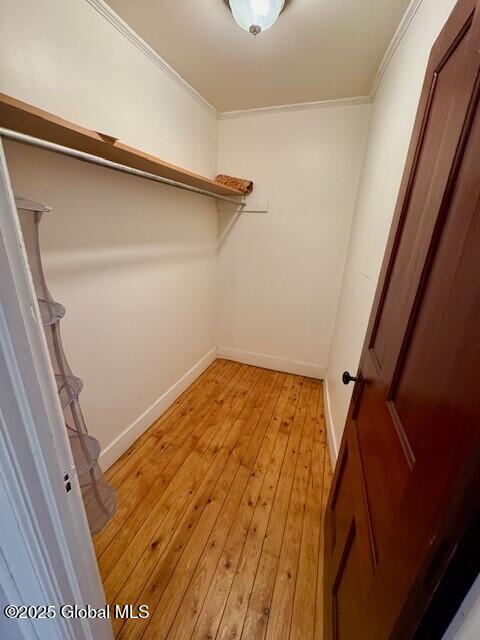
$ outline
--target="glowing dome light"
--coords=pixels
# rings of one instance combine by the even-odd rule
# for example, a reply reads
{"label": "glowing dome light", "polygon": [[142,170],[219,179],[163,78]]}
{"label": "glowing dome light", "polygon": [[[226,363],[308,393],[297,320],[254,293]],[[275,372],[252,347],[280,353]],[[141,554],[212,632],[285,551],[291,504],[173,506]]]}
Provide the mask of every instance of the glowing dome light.
{"label": "glowing dome light", "polygon": [[256,36],[262,31],[269,29],[277,20],[283,8],[285,0],[229,0],[229,4],[234,18],[240,27]]}

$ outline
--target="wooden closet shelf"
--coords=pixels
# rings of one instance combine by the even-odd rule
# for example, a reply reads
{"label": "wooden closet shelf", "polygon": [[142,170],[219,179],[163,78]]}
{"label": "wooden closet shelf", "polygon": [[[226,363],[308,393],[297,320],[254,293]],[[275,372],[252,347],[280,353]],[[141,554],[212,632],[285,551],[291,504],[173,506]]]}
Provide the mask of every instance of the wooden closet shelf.
{"label": "wooden closet shelf", "polygon": [[90,130],[26,103],[4,94],[0,93],[0,126],[18,132],[89,154],[164,178],[176,181],[192,187],[203,189],[222,196],[244,196],[242,192],[223,185],[213,180],[165,162],[154,156],[126,145],[113,137]]}

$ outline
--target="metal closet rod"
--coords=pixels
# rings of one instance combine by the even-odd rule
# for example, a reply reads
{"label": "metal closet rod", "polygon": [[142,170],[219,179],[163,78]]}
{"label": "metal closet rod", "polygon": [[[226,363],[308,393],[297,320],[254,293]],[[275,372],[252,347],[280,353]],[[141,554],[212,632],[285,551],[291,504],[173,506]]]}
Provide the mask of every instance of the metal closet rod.
{"label": "metal closet rod", "polygon": [[64,155],[75,158],[86,163],[94,164],[149,180],[157,182],[180,189],[227,202],[235,204],[243,208],[246,204],[244,196],[240,202],[233,197],[223,196],[207,190],[184,184],[180,182],[156,175],[108,160],[100,157],[47,141],[25,134],[8,129],[0,127],[0,136],[4,138]]}

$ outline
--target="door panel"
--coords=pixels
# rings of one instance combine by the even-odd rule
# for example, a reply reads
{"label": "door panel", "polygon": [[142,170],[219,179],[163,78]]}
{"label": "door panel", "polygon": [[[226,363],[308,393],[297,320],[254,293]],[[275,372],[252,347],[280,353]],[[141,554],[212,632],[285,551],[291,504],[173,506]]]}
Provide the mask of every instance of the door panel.
{"label": "door panel", "polygon": [[[430,99],[424,118],[425,122],[421,145],[406,207],[402,227],[397,238],[397,249],[392,256],[391,269],[384,288],[384,298],[378,311],[376,325],[370,341],[370,347],[373,351],[381,373],[390,380],[398,353],[400,339],[406,324],[428,248],[428,240],[433,231],[437,214],[440,208],[470,100],[472,86],[477,70],[475,65],[468,65],[470,41],[471,23],[469,19],[451,48],[435,69],[430,88]],[[405,214],[415,210],[415,216]],[[393,334],[397,340],[392,341]]]}
{"label": "door panel", "polygon": [[380,562],[383,556],[383,542],[393,522],[396,507],[400,500],[410,472],[403,450],[386,403],[382,401],[377,386],[366,382],[361,405],[357,416],[358,434],[360,454],[363,466],[368,508],[372,523],[374,542]]}
{"label": "door panel", "polygon": [[480,34],[479,1],[460,0],[432,51],[402,186],[355,388],[327,510],[326,529],[326,638],[342,640],[380,640],[409,638],[429,600],[411,596],[419,583],[436,576],[431,559],[446,549],[439,518],[447,510],[480,441],[480,177],[479,52]]}
{"label": "door panel", "polygon": [[336,485],[331,497],[331,511],[332,515],[326,534],[326,544],[331,550],[330,562],[327,566],[327,581],[331,582],[333,588],[327,592],[328,608],[332,613],[332,622],[337,638],[353,637],[355,630],[362,620],[362,614],[373,579],[376,562],[376,554],[372,538],[372,530],[365,504],[365,486],[357,479],[362,477],[356,428],[354,424],[349,433],[348,441],[342,451],[342,456],[339,462]]}
{"label": "door panel", "polygon": [[355,525],[355,521],[352,520],[345,546],[341,565],[337,574],[334,586],[334,597],[335,627],[336,635],[340,638],[354,637],[357,624],[362,620],[362,610],[364,603],[359,596],[358,590],[356,587],[356,581],[362,570],[359,555],[359,545],[357,531]]}

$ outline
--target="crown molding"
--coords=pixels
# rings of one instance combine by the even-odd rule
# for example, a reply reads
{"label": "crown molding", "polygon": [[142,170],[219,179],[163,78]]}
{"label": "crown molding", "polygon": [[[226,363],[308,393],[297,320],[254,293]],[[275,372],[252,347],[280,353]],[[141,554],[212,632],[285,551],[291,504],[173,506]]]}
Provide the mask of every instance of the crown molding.
{"label": "crown molding", "polygon": [[383,77],[395,52],[406,33],[423,0],[411,0],[391,41],[380,64],[373,82],[371,91],[368,96],[363,96],[339,99],[276,106],[253,109],[221,112],[218,115],[219,120],[225,120],[248,116],[256,116],[295,111],[302,111],[312,109],[351,106],[371,103],[374,101],[376,93]]}
{"label": "crown molding", "polygon": [[411,1],[389,45],[381,62],[373,82],[369,98],[372,103],[376,94],[376,93],[388,66],[395,52],[407,31],[414,17],[421,5],[423,0],[411,0]]}
{"label": "crown molding", "polygon": [[281,113],[319,109],[340,107],[367,104],[371,102],[370,96],[359,96],[355,97],[300,103],[292,104],[233,111],[220,112],[218,116],[219,120],[224,120],[252,116],[270,115],[276,113]]}
{"label": "crown molding", "polygon": [[372,85],[371,91],[368,96],[364,96],[309,102],[256,108],[250,109],[220,112],[194,88],[149,45],[103,0],[85,0],[121,34],[182,89],[187,93],[199,104],[217,119],[222,120],[253,116],[257,116],[281,113],[367,104],[373,102],[379,86],[387,68],[396,50],[408,29],[423,0],[411,0],[409,5],[383,57]]}
{"label": "crown molding", "polygon": [[85,0],[120,33],[135,46],[173,81],[211,114],[218,119],[219,114],[216,108],[210,103],[179,74],[157,53],[103,0]]}

